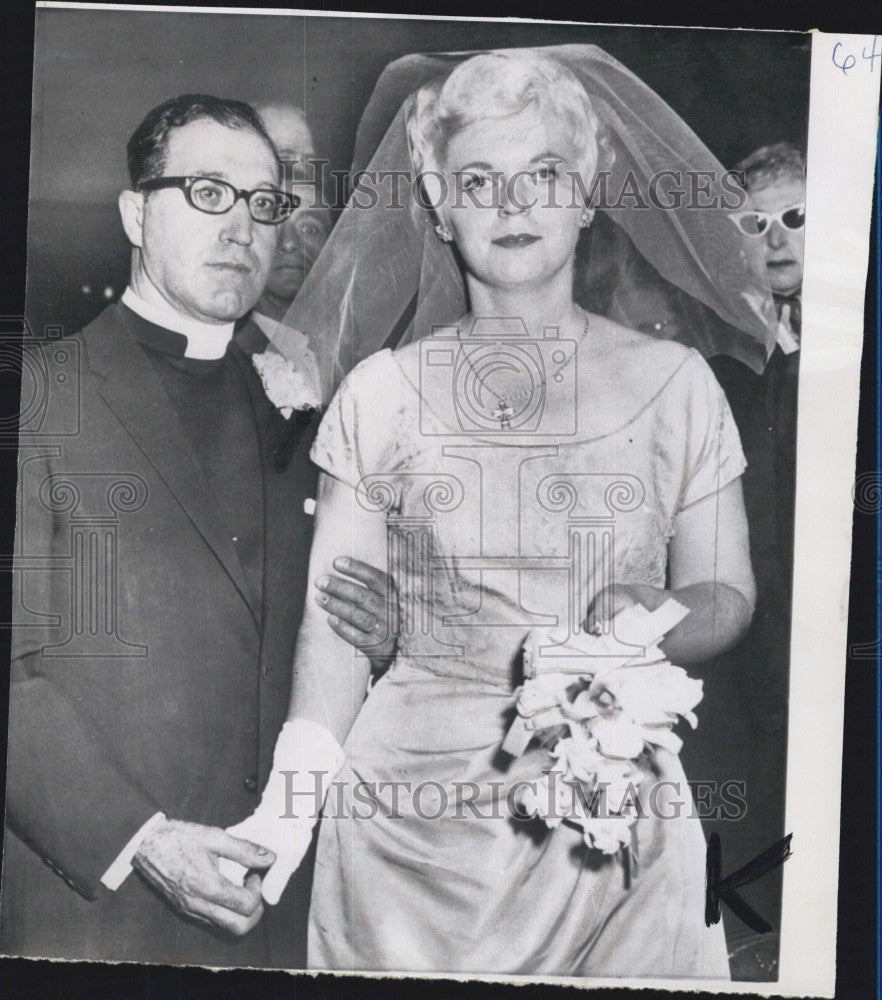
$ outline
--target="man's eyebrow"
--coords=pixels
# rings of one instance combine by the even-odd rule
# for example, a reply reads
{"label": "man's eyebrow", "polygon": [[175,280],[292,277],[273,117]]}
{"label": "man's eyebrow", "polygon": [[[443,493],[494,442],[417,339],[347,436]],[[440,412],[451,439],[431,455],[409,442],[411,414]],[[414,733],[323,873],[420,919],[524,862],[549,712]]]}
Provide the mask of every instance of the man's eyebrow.
{"label": "man's eyebrow", "polygon": [[[190,176],[203,177],[220,180],[230,183],[229,176],[225,171],[213,170],[196,170]],[[262,182],[253,190],[280,190],[275,180]]]}
{"label": "man's eyebrow", "polygon": [[459,172],[465,171],[471,169],[477,169],[492,170],[492,165],[486,162],[479,161],[468,163],[459,168]]}

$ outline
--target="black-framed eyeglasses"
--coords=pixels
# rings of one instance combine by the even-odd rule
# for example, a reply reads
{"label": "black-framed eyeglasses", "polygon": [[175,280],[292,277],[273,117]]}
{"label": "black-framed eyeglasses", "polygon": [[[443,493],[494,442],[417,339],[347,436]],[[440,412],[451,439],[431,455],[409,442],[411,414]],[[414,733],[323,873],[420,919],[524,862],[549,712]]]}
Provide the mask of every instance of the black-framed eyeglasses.
{"label": "black-framed eyeglasses", "polygon": [[771,226],[773,222],[778,221],[784,228],[793,231],[803,228],[805,221],[805,203],[803,202],[772,213],[755,210],[750,210],[732,214],[730,218],[744,234],[752,236],[763,236]]}
{"label": "black-framed eyeglasses", "polygon": [[252,218],[257,223],[268,225],[278,225],[287,219],[300,204],[299,196],[271,188],[262,188],[251,190],[238,189],[229,183],[212,177],[200,176],[177,176],[158,178],[142,182],[139,186],[143,192],[169,188],[181,188],[190,206],[202,212],[215,215],[228,213],[240,198],[245,200]]}

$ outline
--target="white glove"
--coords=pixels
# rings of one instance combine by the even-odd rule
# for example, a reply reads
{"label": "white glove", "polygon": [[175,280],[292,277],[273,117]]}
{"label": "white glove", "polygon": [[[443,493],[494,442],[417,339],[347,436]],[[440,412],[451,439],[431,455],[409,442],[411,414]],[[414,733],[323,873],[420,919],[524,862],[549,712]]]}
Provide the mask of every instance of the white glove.
{"label": "white glove", "polygon": [[[306,852],[329,786],[342,767],[345,759],[343,750],[335,738],[324,726],[309,720],[298,718],[285,723],[276,742],[271,772],[257,808],[249,818],[227,829],[227,833],[273,851],[277,859],[262,878],[262,895],[266,903],[275,905]],[[247,871],[235,861],[222,857],[217,860],[221,875],[238,886],[243,884]]]}

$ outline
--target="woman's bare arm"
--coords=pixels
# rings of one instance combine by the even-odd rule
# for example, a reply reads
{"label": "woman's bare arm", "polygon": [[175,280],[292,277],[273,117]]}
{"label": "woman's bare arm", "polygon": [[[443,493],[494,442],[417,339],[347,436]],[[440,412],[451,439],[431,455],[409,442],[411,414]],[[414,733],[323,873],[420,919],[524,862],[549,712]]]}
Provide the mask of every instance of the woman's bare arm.
{"label": "woman's bare arm", "polygon": [[606,601],[610,618],[630,604],[639,603],[653,611],[671,596],[690,609],[690,614],[669,633],[661,647],[672,662],[684,665],[709,659],[735,644],[747,631],[753,614],[756,592],[750,561],[747,525],[740,478],[718,492],[699,501],[677,515],[674,521],[675,532],[669,547],[670,590],[646,585],[615,585],[595,599],[589,612],[589,626],[601,616],[600,609]]}
{"label": "woman's bare arm", "polygon": [[[306,718],[325,726],[339,742],[343,742],[364,700],[371,661],[332,629],[326,614],[314,600],[307,600],[297,641],[288,718]],[[385,567],[387,559],[385,514],[366,511],[359,503],[352,488],[323,473],[319,480],[315,529],[309,567],[310,581],[333,572],[333,560],[342,553],[377,567]]]}

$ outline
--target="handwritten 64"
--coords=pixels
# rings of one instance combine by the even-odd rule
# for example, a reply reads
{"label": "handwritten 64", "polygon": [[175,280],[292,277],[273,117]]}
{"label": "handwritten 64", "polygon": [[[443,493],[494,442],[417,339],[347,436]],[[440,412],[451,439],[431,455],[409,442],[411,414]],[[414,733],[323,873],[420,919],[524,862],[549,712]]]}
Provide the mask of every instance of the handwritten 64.
{"label": "handwritten 64", "polygon": [[[842,42],[838,42],[834,45],[831,58],[834,65],[838,69],[842,71],[843,75],[847,76],[850,70],[854,68],[857,62],[857,56],[845,50]],[[877,50],[878,35],[874,35],[871,49],[868,53],[866,45],[861,48],[860,58],[868,62],[870,72],[874,72],[874,64],[876,59],[882,57],[882,49]]]}

